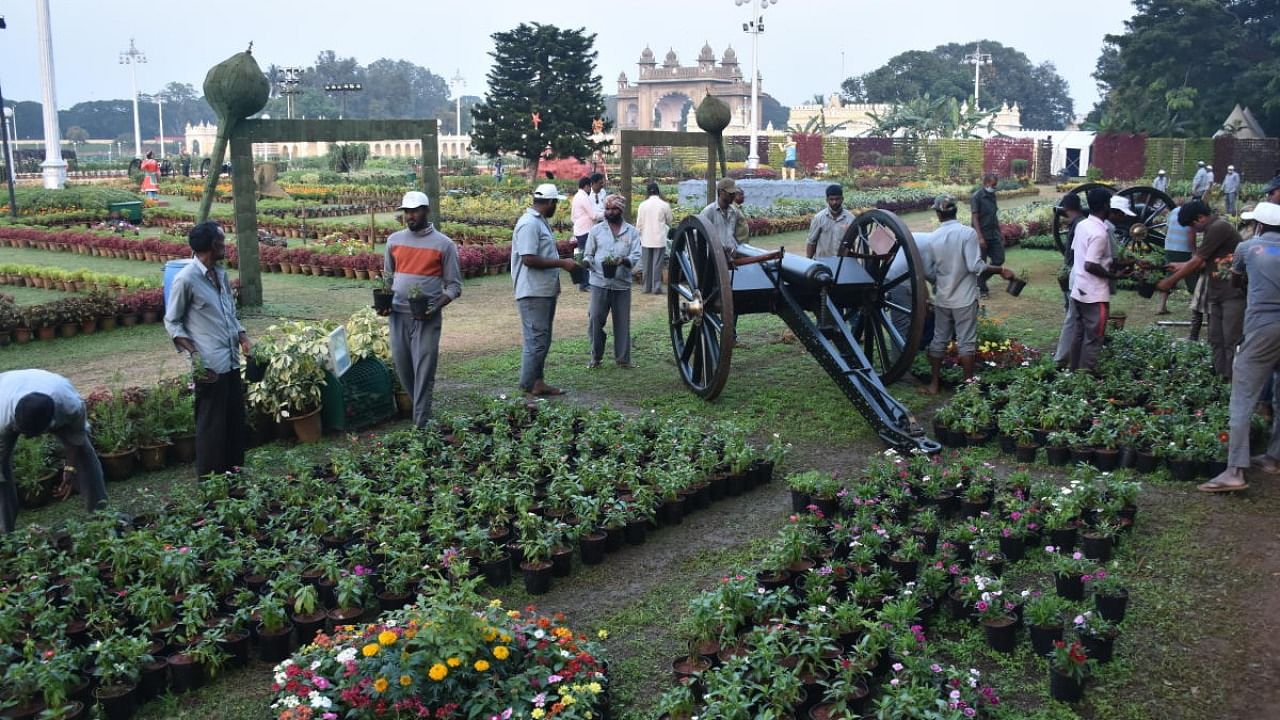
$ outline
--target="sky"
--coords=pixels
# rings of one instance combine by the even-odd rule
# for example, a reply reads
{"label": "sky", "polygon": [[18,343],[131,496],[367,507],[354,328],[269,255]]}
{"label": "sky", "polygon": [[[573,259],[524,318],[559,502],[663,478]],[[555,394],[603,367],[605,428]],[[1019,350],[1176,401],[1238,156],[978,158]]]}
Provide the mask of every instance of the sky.
{"label": "sky", "polygon": [[[465,81],[462,95],[483,95],[491,63],[492,33],[507,30],[524,21],[587,29],[596,34],[597,66],[606,95],[614,92],[619,71],[635,79],[639,54],[648,44],[660,60],[673,47],[683,65],[692,65],[705,41],[719,56],[732,44],[746,73],[751,62],[751,35],[741,29],[751,14],[751,0],[739,7],[734,0],[651,0],[642,3],[534,2],[512,0],[391,2],[387,0],[286,2],[279,0],[219,0],[207,3],[175,3],[152,0],[47,0],[50,4],[58,107],[65,109],[78,102],[130,97],[129,68],[118,61],[133,36],[148,61],[136,67],[139,92],[155,92],[171,81],[190,83],[199,91],[208,68],[252,43],[259,66],[311,65],[320,51],[330,49],[365,65],[380,58],[406,59],[449,79],[459,72]],[[759,66],[764,89],[786,106],[838,91],[841,78],[874,70],[899,52],[987,38],[1023,51],[1034,64],[1050,60],[1070,85],[1077,115],[1087,113],[1098,97],[1092,74],[1106,33],[1119,33],[1134,10],[1129,0],[965,0],[776,0],[763,12],[765,32],[759,35]],[[0,83],[5,99],[41,101],[35,6],[44,0],[0,0],[8,29],[0,32]]]}

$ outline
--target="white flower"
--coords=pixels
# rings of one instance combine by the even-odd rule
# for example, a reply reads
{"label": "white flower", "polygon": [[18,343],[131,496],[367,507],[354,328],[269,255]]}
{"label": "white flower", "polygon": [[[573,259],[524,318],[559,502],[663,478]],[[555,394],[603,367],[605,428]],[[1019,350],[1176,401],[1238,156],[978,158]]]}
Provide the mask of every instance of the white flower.
{"label": "white flower", "polygon": [[339,652],[335,658],[338,663],[344,664],[355,659],[357,652],[354,647],[348,647]]}
{"label": "white flower", "polygon": [[312,708],[319,709],[326,709],[332,706],[332,701],[328,698],[318,692],[313,690],[308,697],[309,703]]}
{"label": "white flower", "polygon": [[545,636],[545,632],[543,629],[539,629],[534,632],[535,639],[542,640]]}
{"label": "white flower", "polygon": [[299,699],[294,695],[289,695],[282,699],[282,703],[288,708],[292,708],[296,707],[299,703]]}
{"label": "white flower", "polygon": [[287,676],[282,672],[278,672],[274,674],[274,680],[276,684],[280,685],[284,685],[287,681]]}

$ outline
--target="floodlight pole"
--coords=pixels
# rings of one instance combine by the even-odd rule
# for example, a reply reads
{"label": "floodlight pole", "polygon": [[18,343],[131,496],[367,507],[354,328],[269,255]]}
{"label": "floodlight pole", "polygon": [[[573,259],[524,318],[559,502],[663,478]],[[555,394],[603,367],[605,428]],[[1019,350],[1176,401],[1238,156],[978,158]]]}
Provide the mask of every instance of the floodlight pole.
{"label": "floodlight pole", "polygon": [[135,157],[142,158],[137,86],[136,79],[136,65],[147,61],[144,53],[136,48],[135,41],[131,37],[129,50],[121,52],[119,62],[129,66],[130,70],[132,94],[135,149]]}
{"label": "floodlight pole", "polygon": [[973,109],[977,111],[979,107],[978,103],[980,88],[980,71],[982,66],[992,64],[993,60],[992,55],[988,53],[981,53],[980,42],[976,47],[975,52],[964,56],[963,62],[974,65],[974,105]]}

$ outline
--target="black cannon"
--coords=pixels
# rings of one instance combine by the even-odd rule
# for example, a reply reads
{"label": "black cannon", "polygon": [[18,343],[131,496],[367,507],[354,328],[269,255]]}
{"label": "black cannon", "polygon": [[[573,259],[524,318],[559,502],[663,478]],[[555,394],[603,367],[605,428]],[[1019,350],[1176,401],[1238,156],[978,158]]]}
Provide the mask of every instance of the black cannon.
{"label": "black cannon", "polygon": [[686,386],[705,399],[715,399],[727,381],[735,339],[735,317],[769,312],[781,317],[887,445],[901,451],[937,452],[941,446],[927,436],[911,414],[884,387],[908,371],[921,342],[926,314],[926,290],[921,258],[912,234],[895,214],[878,209],[859,214],[844,238],[840,256],[810,259],[781,251],[771,252],[748,245],[738,246],[737,258],[732,260],[696,216],[685,219],[675,231],[668,268],[669,323],[676,364]]}
{"label": "black cannon", "polygon": [[[1147,186],[1134,186],[1119,190],[1117,194],[1128,199],[1135,216],[1133,222],[1116,228],[1117,238],[1125,247],[1135,240],[1163,248],[1167,231],[1168,214],[1175,206],[1173,199],[1163,191]],[[1053,223],[1053,236],[1055,245],[1060,252],[1066,253],[1069,223],[1064,212],[1055,208]],[[1115,191],[1113,186],[1103,183],[1089,182],[1077,186],[1066,193],[1077,195],[1087,212],[1086,196],[1090,190],[1100,187]]]}

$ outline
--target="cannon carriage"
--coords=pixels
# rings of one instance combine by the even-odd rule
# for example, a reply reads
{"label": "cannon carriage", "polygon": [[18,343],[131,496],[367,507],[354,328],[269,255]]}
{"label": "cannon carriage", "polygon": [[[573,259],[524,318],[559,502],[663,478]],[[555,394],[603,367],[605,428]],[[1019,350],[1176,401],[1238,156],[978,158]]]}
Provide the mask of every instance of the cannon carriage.
{"label": "cannon carriage", "polygon": [[923,335],[927,295],[921,257],[912,234],[897,216],[885,210],[872,210],[859,215],[842,240],[841,256],[813,258],[739,244],[732,258],[696,216],[685,219],[674,232],[669,264],[668,317],[675,362],[684,383],[697,395],[712,401],[727,383],[734,348],[736,317],[767,312],[781,318],[888,446],[903,451],[937,452],[941,445],[927,436],[910,412],[890,394],[886,386],[908,372]]}

